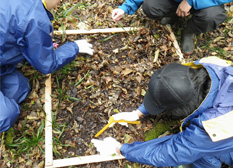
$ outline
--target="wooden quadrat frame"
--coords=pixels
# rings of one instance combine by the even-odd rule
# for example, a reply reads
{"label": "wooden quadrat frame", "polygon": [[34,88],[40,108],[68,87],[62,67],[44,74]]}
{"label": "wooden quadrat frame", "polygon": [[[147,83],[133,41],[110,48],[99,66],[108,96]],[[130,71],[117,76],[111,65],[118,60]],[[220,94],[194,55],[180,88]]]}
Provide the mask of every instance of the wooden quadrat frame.
{"label": "wooden quadrat frame", "polygon": [[[51,74],[48,74],[45,83],[45,110],[46,114],[45,125],[45,168],[63,167],[76,165],[80,165],[92,163],[102,162],[116,160],[121,159],[125,159],[125,157],[121,155],[112,156],[94,155],[75,157],[62,159],[58,159],[54,160],[53,157],[53,144],[52,123],[52,111],[51,92],[52,88],[51,87]],[[110,33],[116,33],[123,32],[136,31],[140,29],[141,28],[131,27],[123,27],[121,28],[109,28],[103,29],[81,30],[74,30],[58,31],[54,31],[55,36],[56,35],[60,35],[64,33],[68,35],[71,34],[89,34]],[[169,31],[173,44],[176,49],[176,53],[180,56],[180,62],[183,58],[183,56],[177,42],[175,38],[175,36],[171,29],[170,25],[166,25],[166,29]]]}

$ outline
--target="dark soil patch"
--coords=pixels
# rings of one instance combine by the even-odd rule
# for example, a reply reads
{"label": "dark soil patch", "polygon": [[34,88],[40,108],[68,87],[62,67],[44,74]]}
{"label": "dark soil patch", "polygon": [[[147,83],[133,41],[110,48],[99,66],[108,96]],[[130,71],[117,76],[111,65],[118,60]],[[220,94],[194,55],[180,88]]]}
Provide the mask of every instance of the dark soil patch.
{"label": "dark soil patch", "polygon": [[[117,111],[131,111],[138,108],[141,104],[143,100],[143,94],[146,90],[150,77],[157,68],[170,62],[178,61],[176,54],[174,57],[170,54],[172,48],[166,45],[171,45],[165,35],[166,31],[160,31],[160,39],[155,39],[150,29],[143,29],[140,31],[129,34],[125,33],[118,34],[109,40],[102,41],[111,35],[94,35],[88,37],[95,48],[95,53],[93,57],[85,55],[79,55],[72,65],[74,65],[73,70],[64,75],[64,69],[53,74],[53,77],[58,78],[59,75],[59,80],[54,79],[52,84],[53,88],[53,95],[57,95],[58,85],[66,91],[68,96],[79,98],[81,101],[64,100],[60,101],[55,111],[57,112],[57,120],[58,124],[66,124],[66,128],[60,139],[63,144],[70,145],[70,147],[62,147],[60,150],[61,155],[55,155],[55,158],[62,158],[96,154],[95,148],[89,143],[95,134],[107,124],[109,117]],[[122,143],[126,141],[130,142],[137,141],[144,141],[144,132],[152,127],[156,122],[152,119],[146,119],[143,120],[141,125],[131,125],[127,128],[117,124],[113,127],[106,130],[97,138],[100,139],[110,136],[115,138]],[[114,167],[124,167],[129,162],[125,161],[120,162],[115,161],[104,163],[94,164],[95,166],[100,165],[103,167],[110,167],[111,164]],[[156,62],[153,62],[154,53],[160,47],[158,44],[163,45],[163,48],[167,51],[162,51],[161,56]],[[79,85],[75,86],[76,83],[88,73],[85,78]],[[54,104],[57,104],[59,100],[53,98]],[[73,39],[81,39],[87,37],[73,37]],[[156,44],[150,45],[152,38]],[[162,44],[158,40],[162,41]]]}

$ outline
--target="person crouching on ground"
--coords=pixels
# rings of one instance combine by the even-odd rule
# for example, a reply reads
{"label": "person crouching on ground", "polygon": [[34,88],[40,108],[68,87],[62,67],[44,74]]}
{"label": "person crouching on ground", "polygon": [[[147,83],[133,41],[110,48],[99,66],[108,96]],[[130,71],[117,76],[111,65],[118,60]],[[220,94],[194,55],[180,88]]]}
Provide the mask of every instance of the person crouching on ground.
{"label": "person crouching on ground", "polygon": [[15,122],[20,112],[19,104],[24,100],[30,91],[30,86],[27,78],[24,77],[16,68],[17,64],[25,60],[43,74],[49,74],[64,66],[74,60],[78,53],[86,53],[92,55],[93,53],[92,45],[85,40],[77,40],[73,42],[68,42],[55,50],[54,51],[52,38],[50,35],[53,29],[50,20],[53,20],[53,15],[48,11],[61,1],[59,0],[35,0],[1,0],[0,13],[0,132],[3,132],[9,129]]}
{"label": "person crouching on ground", "polygon": [[198,0],[139,0],[127,0],[118,8],[114,9],[112,13],[112,19],[115,21],[119,20],[125,15],[123,14],[128,14],[132,15],[142,6],[143,11],[146,16],[152,20],[156,20],[161,19],[161,25],[169,24],[173,24],[178,21],[179,17],[185,17],[191,15],[193,16],[188,20],[187,25],[183,30],[181,40],[181,46],[182,50],[185,55],[189,55],[193,53],[195,47],[194,42],[194,37],[199,34],[209,32],[214,30],[223,22],[228,18],[225,12],[224,5],[222,4],[230,2],[233,0],[217,0],[219,1],[211,0],[206,1]]}
{"label": "person crouching on ground", "polygon": [[114,153],[121,154],[129,161],[160,167],[175,166],[183,165],[184,168],[220,168],[222,163],[233,165],[233,126],[232,122],[233,116],[233,67],[226,61],[216,57],[209,57],[198,60],[194,63],[186,64],[190,66],[186,66],[176,63],[171,63],[156,71],[152,76],[142,105],[137,110],[130,112],[124,112],[112,115],[116,121],[122,119],[128,121],[134,121],[145,115],[157,115],[163,112],[172,116],[183,120],[181,127],[181,132],[171,135],[143,142],[135,142],[131,144],[121,144],[111,137],[107,137],[108,141],[93,139],[94,146],[97,141],[99,143],[97,151],[101,152],[105,148]]}

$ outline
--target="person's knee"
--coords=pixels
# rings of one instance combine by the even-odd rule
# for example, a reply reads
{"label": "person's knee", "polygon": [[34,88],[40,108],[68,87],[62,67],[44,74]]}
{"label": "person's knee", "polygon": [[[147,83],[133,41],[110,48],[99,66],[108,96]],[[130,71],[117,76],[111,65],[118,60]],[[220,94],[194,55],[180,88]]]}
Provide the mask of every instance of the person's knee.
{"label": "person's knee", "polygon": [[15,122],[16,121],[18,116],[20,112],[20,110],[19,106],[14,100],[6,98],[7,97],[3,96],[2,92],[0,92],[0,108],[1,106],[0,113],[0,132],[3,132],[7,130],[11,127],[12,127]]}
{"label": "person's knee", "polygon": [[1,87],[0,89],[4,95],[10,99],[14,99],[17,103],[21,103],[26,97],[30,91],[30,85],[27,78],[24,77],[21,73],[16,70],[12,73],[1,77]]}
{"label": "person's knee", "polygon": [[213,23],[216,25],[216,26],[226,20],[227,16],[225,13],[224,7],[223,9],[221,6],[215,6],[217,7],[213,7],[207,8],[202,10],[201,15],[197,16],[203,20],[204,22]]}
{"label": "person's knee", "polygon": [[16,121],[19,114],[19,108],[15,107],[12,107],[7,109],[7,113],[2,114],[1,112],[0,117],[0,132],[2,132],[6,131],[14,125],[15,121]]}
{"label": "person's knee", "polygon": [[225,13],[217,13],[209,12],[204,19],[205,21],[209,22],[213,22],[217,25],[218,25],[225,21],[227,17]]}
{"label": "person's knee", "polygon": [[151,5],[150,1],[144,1],[142,7],[142,9],[144,13],[148,18],[156,20],[156,19],[160,18],[164,15],[162,11],[161,10],[161,9],[157,8],[157,6],[155,5]]}

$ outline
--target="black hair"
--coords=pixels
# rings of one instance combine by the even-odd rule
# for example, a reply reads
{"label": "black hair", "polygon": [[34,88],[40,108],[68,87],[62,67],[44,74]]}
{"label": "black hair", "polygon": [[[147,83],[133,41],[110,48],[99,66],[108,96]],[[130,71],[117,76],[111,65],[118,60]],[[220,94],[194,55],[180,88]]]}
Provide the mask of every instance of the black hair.
{"label": "black hair", "polygon": [[169,116],[173,119],[182,119],[186,117],[196,110],[202,102],[206,96],[209,91],[211,83],[211,80],[205,68],[194,69],[190,68],[190,76],[195,88],[196,92],[197,92],[196,96],[194,96],[192,100],[187,103],[187,104],[177,108],[173,109],[167,109],[164,113],[164,114]]}

